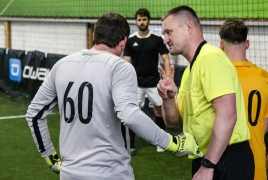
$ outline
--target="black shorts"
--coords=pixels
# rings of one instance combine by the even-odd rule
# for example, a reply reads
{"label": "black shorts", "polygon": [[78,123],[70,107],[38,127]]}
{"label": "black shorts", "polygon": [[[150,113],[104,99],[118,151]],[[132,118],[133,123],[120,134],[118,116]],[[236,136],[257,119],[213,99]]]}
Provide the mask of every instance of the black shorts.
{"label": "black shorts", "polygon": [[[253,180],[254,178],[254,169],[255,171],[254,159],[253,154],[248,141],[244,141],[246,142],[237,143],[227,147],[219,161],[216,166],[214,170],[214,173],[213,180]],[[194,159],[192,162],[192,176],[198,171],[201,166],[201,162],[202,158],[197,158],[199,159]]]}

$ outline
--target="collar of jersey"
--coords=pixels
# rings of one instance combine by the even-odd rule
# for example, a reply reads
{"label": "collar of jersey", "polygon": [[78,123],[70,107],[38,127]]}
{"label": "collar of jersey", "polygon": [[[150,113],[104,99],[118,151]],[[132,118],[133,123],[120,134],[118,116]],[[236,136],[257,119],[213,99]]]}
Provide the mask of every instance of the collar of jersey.
{"label": "collar of jersey", "polygon": [[139,38],[148,38],[152,33],[150,30],[147,36],[140,36],[138,35],[138,31],[136,31],[136,36]]}
{"label": "collar of jersey", "polygon": [[84,55],[90,54],[94,54],[107,53],[111,53],[108,51],[102,50],[104,51],[98,50],[94,50],[84,49],[80,51],[82,52],[81,53]]}

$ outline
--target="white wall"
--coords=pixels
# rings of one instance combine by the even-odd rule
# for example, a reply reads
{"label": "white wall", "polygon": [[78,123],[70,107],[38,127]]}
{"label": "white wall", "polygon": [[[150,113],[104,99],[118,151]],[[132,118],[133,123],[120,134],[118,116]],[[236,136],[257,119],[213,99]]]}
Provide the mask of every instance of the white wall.
{"label": "white wall", "polygon": [[252,62],[258,65],[267,70],[268,70],[268,27],[263,27],[257,26],[259,27],[249,27],[249,34],[248,38],[250,41],[250,46],[247,52],[248,59]]}
{"label": "white wall", "polygon": [[[22,21],[12,21],[11,25],[12,49],[31,51],[36,50],[47,53],[63,54],[65,55],[87,48],[87,23],[81,22],[40,22],[32,21],[34,22]],[[247,52],[247,56],[249,60],[267,70],[268,70],[268,26],[262,26],[259,24],[254,25],[250,25],[248,38],[251,42],[250,47]],[[204,37],[207,41],[209,43],[218,47],[220,39],[218,33],[220,26],[219,22],[216,21],[209,24],[203,24],[203,29]],[[188,65],[188,61],[180,55],[178,56],[171,56],[171,64]],[[0,47],[5,48],[4,29],[4,21],[0,21]],[[159,25],[150,25],[148,29],[161,36],[162,32],[160,22]],[[131,34],[137,30],[136,24],[130,24]]]}
{"label": "white wall", "polygon": [[47,53],[64,54],[68,54],[73,53],[82,49],[87,48],[87,27],[85,23],[77,23],[71,22],[73,23],[53,22],[21,22],[15,21],[11,23],[11,33],[12,37],[11,39],[12,49],[17,49],[21,50],[32,51],[36,50]]}
{"label": "white wall", "polygon": [[0,21],[0,48],[4,48],[5,46],[5,42],[4,27],[4,21]]}
{"label": "white wall", "polygon": [[[259,26],[249,26],[248,39],[250,42],[250,46],[248,50],[246,51],[247,59],[257,65],[260,66],[265,69],[268,70],[268,26],[263,26],[257,25]],[[219,34],[218,36],[220,26],[203,26],[203,30],[205,39],[211,44],[216,46],[219,47],[220,39]]]}

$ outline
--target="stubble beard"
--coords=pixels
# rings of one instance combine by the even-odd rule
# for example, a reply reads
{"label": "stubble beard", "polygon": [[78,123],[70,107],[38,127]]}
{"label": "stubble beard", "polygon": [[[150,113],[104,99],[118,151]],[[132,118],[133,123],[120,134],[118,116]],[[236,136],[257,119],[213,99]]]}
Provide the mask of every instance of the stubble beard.
{"label": "stubble beard", "polygon": [[139,25],[138,27],[140,31],[144,31],[148,30],[148,26],[144,26],[144,28],[141,28]]}
{"label": "stubble beard", "polygon": [[170,52],[168,52],[172,55],[180,55],[182,53],[177,49],[170,49]]}

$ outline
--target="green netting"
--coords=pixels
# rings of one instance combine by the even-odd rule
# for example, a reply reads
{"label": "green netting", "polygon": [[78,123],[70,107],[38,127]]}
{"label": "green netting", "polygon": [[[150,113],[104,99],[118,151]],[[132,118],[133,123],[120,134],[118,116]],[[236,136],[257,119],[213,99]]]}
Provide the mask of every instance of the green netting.
{"label": "green netting", "polygon": [[16,17],[35,17],[58,18],[96,18],[106,12],[116,12],[128,18],[133,18],[135,11],[139,8],[144,7],[150,10],[152,18],[157,19],[161,18],[167,10],[180,5],[187,5],[192,7],[198,14],[200,18],[208,19],[227,18],[237,18],[260,19],[268,18],[268,0],[193,0],[182,0],[178,1],[172,0],[146,0],[148,1],[140,0],[108,0],[104,1],[100,0],[65,0],[67,1],[59,0],[12,0],[14,1],[6,0],[0,0],[0,8],[1,16]]}

